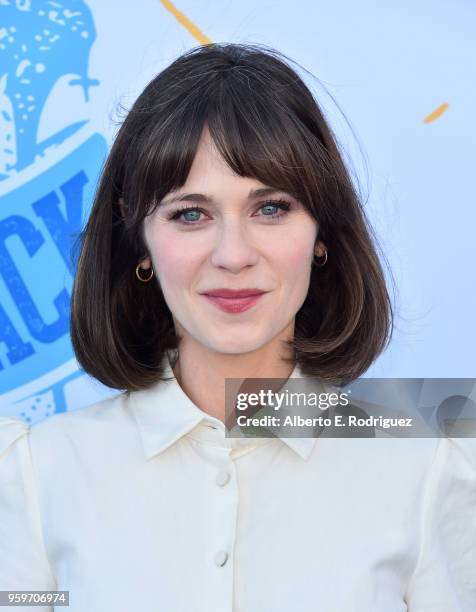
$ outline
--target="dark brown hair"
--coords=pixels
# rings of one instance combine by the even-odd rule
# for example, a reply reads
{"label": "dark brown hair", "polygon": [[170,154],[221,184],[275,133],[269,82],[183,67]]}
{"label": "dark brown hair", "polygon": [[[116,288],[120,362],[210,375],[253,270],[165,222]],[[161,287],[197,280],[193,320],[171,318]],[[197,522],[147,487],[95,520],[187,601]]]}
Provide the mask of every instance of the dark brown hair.
{"label": "dark brown hair", "polygon": [[[77,359],[85,371],[111,388],[133,390],[147,387],[162,378],[165,351],[179,347],[173,321],[158,282],[141,283],[135,276],[135,267],[147,254],[142,232],[144,219],[167,194],[185,184],[205,124],[227,164],[240,176],[252,177],[298,198],[320,225],[319,236],[329,250],[325,267],[313,267],[308,295],[296,316],[293,352],[303,374],[339,383],[350,382],[365,372],[391,339],[393,312],[377,250],[377,243],[332,132],[308,87],[289,64],[290,59],[273,49],[253,44],[211,44],[190,49],[148,83],[121,125],[104,166],[87,225],[82,233],[71,307],[71,338]],[[122,218],[118,198],[123,198],[128,212]]]}

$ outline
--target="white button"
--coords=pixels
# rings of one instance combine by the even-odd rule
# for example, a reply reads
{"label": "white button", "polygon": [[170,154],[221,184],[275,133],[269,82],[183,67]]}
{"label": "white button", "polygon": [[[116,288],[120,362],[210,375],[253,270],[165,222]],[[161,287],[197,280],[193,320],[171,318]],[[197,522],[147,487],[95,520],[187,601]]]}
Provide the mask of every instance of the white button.
{"label": "white button", "polygon": [[225,470],[221,470],[217,473],[216,478],[216,484],[220,486],[223,486],[227,484],[230,478],[230,474],[226,471]]}
{"label": "white button", "polygon": [[228,557],[228,553],[225,551],[218,551],[215,555],[215,556],[214,560],[216,565],[221,567],[222,566],[227,562]]}

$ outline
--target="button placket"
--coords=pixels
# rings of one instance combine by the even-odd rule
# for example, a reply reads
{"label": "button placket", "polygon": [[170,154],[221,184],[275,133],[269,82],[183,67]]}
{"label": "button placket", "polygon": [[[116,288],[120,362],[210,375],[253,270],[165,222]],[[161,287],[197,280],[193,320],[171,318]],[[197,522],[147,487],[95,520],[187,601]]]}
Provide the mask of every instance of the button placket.
{"label": "button placket", "polygon": [[[217,486],[222,488],[229,483],[231,477],[230,474],[230,470],[222,468],[217,471],[215,478],[215,482]],[[225,550],[218,550],[214,556],[214,562],[217,567],[223,567],[227,562],[229,558],[229,553]]]}
{"label": "button placket", "polygon": [[214,429],[211,423],[204,429],[207,433],[207,441],[210,445],[210,459],[214,461],[208,482],[211,504],[209,518],[212,529],[209,541],[208,557],[210,565],[210,599],[212,609],[232,610],[233,604],[234,580],[234,550],[236,535],[238,504],[238,495],[235,463],[231,457],[232,448],[229,440],[224,437],[224,431],[219,426]]}

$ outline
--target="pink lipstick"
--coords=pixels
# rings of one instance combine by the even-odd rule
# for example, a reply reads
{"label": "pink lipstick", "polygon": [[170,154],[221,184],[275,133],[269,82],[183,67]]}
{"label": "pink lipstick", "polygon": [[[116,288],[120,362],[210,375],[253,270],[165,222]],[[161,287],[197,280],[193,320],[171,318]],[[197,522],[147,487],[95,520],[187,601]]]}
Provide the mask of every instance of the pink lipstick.
{"label": "pink lipstick", "polygon": [[240,313],[247,310],[257,303],[266,292],[259,289],[248,289],[234,290],[222,288],[208,291],[203,294],[210,302],[223,311],[229,313]]}

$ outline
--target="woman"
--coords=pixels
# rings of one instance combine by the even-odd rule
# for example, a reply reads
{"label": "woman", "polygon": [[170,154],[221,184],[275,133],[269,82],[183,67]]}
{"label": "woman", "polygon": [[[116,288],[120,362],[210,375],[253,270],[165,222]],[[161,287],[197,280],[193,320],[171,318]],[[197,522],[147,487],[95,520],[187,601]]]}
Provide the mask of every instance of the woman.
{"label": "woman", "polygon": [[71,335],[77,358],[86,372],[123,393],[86,408],[56,415],[31,429],[16,419],[3,419],[0,429],[0,588],[11,590],[70,590],[69,610],[112,612],[137,610],[279,612],[289,611],[468,612],[476,610],[476,476],[474,447],[465,439],[233,438],[225,435],[225,378],[319,378],[330,381],[352,381],[366,371],[390,338],[392,310],[371,231],[330,129],[310,91],[281,55],[254,45],[200,46],[179,58],[147,85],[121,126],[107,160],[81,246],[72,302]]}

